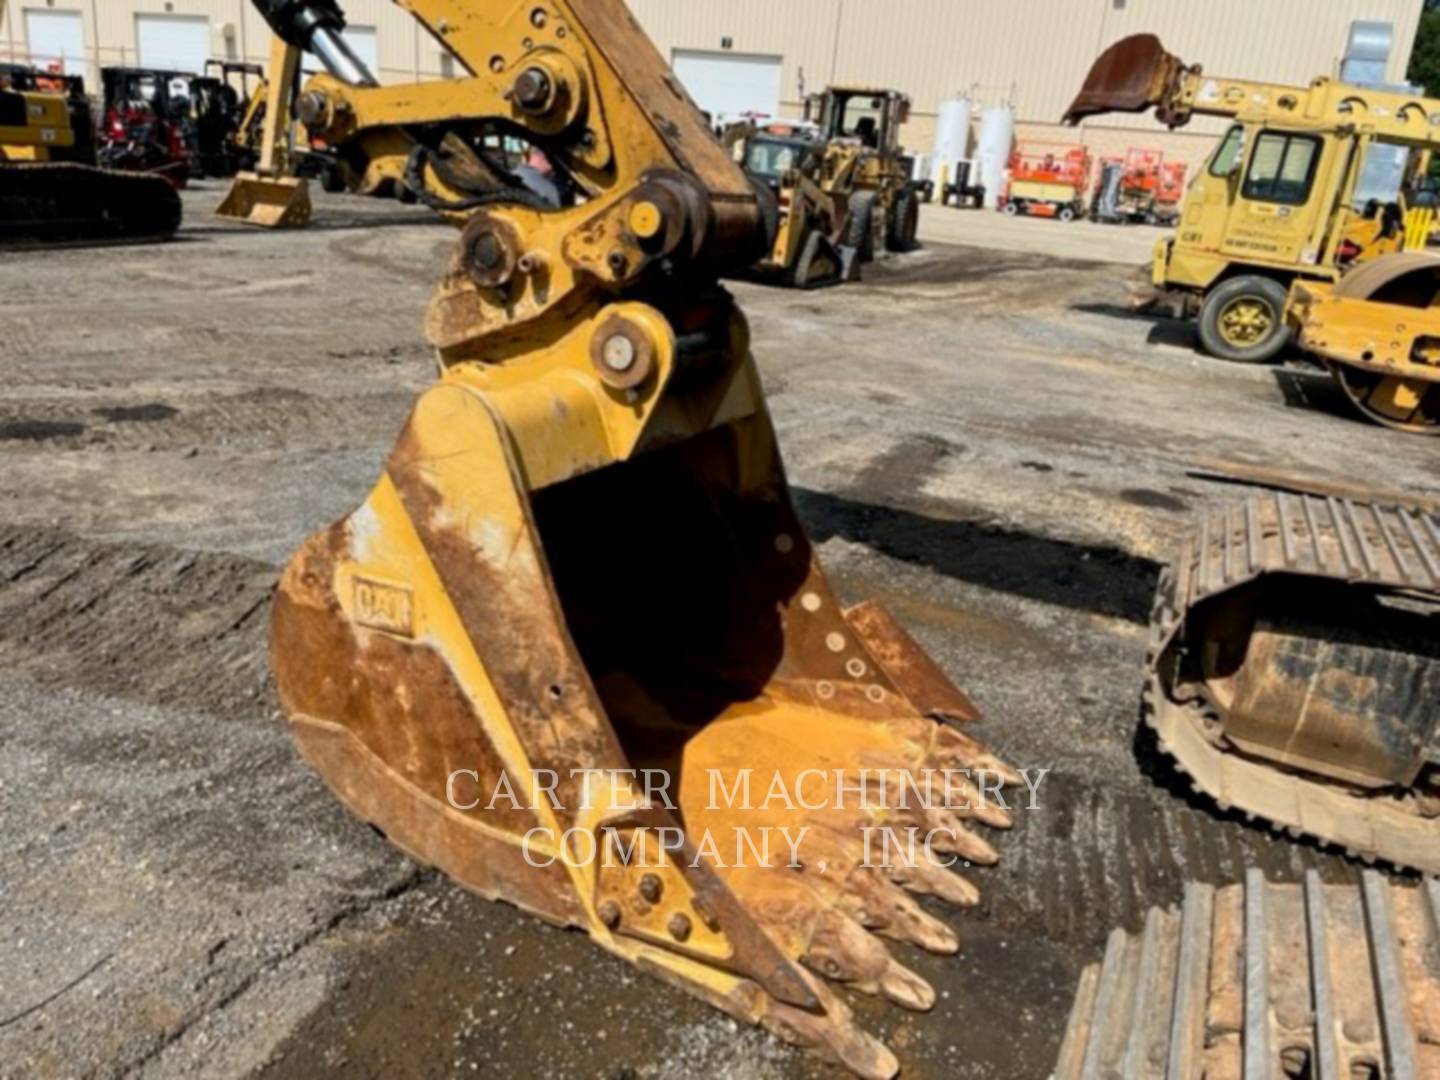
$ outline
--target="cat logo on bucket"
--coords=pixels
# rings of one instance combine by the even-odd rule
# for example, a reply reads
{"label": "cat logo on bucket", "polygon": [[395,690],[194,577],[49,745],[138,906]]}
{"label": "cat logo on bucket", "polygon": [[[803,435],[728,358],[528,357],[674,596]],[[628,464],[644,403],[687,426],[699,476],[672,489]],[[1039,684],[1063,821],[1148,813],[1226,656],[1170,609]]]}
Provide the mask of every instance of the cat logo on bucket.
{"label": "cat logo on bucket", "polygon": [[354,615],[356,622],[365,627],[410,638],[414,638],[413,609],[413,594],[409,588],[358,576],[354,580]]}

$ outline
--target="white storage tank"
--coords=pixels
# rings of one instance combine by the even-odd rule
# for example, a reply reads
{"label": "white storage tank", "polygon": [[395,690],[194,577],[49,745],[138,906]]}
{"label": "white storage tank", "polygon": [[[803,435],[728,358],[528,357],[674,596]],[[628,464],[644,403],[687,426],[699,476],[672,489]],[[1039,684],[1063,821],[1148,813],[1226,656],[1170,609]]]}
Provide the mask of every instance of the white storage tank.
{"label": "white storage tank", "polygon": [[940,183],[942,170],[946,182],[954,183],[957,163],[969,157],[969,152],[973,106],[970,100],[962,97],[946,101],[939,108],[931,178]]}
{"label": "white storage tank", "polygon": [[979,166],[979,180],[985,187],[985,208],[995,208],[1004,188],[1005,174],[1013,147],[1015,117],[1013,108],[1009,106],[995,106],[982,109],[977,151]]}

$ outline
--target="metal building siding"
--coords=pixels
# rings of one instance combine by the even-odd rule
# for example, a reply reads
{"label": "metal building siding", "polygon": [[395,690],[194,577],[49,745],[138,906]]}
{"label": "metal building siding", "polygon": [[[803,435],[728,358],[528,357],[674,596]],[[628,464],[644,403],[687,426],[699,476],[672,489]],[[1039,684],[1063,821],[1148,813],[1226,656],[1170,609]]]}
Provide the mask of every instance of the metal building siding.
{"label": "metal building siding", "polygon": [[1092,0],[1019,0],[958,4],[951,0],[906,0],[886,5],[864,0],[848,0],[843,15],[835,78],[842,81],[865,81],[900,88],[913,97],[918,112],[935,113],[940,102],[974,86],[983,104],[1014,100],[1021,119],[1059,116],[1054,104],[1065,92],[1072,95],[1090,61],[1099,30],[1098,7]]}
{"label": "metal building siding", "polygon": [[[1420,12],[1419,0],[1094,0],[724,0],[630,0],[632,8],[667,56],[673,48],[720,49],[722,38],[731,38],[735,51],[773,53],[786,56],[784,92],[792,95],[801,66],[811,89],[828,80],[889,83],[913,96],[918,114],[932,114],[943,99],[977,84],[981,101],[1003,101],[1014,83],[1018,118],[1023,122],[1057,122],[1099,51],[1127,33],[1154,31],[1172,51],[1215,72],[1302,83],[1317,75],[1333,73],[1353,19],[1391,21],[1397,34],[1392,70],[1397,79],[1406,66]],[[1125,119],[1119,126],[1155,127],[1150,121]]]}
{"label": "metal building siding", "polygon": [[830,81],[837,42],[835,33],[841,9],[854,0],[681,0],[630,0],[630,7],[668,62],[676,49],[725,52],[724,40],[729,38],[731,52],[782,56],[781,100],[793,106],[801,100],[799,90],[802,74],[808,93],[820,90]]}

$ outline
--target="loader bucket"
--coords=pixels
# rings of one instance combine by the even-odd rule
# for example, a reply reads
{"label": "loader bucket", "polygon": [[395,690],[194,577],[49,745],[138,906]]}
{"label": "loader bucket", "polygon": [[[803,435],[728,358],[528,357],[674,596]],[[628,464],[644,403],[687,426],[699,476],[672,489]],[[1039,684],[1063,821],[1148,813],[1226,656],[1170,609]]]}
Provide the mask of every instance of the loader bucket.
{"label": "loader bucket", "polygon": [[1063,117],[1064,124],[1074,125],[1089,116],[1112,112],[1140,112],[1164,102],[1168,91],[1184,67],[1180,60],[1165,50],[1156,36],[1149,34],[1137,34],[1122,39],[1111,46],[1095,61],[1079,93]]}
{"label": "loader bucket", "polygon": [[[966,782],[988,772],[995,788],[1020,778],[959,728],[976,717],[972,705],[880,607],[841,608],[793,509],[739,315],[732,313],[728,331],[695,327],[688,340],[731,343],[679,365],[680,343],[657,337],[652,380],[616,394],[595,379],[592,344],[615,339],[592,324],[516,365],[457,364],[419,402],[365,506],[307,542],[284,574],[273,611],[272,662],[282,704],[303,754],[347,805],[404,850],[484,896],[510,902],[555,924],[584,928],[600,946],[721,1008],[867,1076],[893,1076],[898,1063],[884,1045],[860,1030],[830,982],[923,1010],[935,992],[888,953],[881,936],[947,954],[959,946],[953,930],[917,905],[912,891],[972,905],[979,894],[927,852],[866,859],[864,826],[945,828],[940,847],[976,864],[996,859],[973,825],[1008,826],[1007,814]],[[900,799],[902,777],[918,783],[928,768],[954,782],[963,799]],[[630,328],[646,324],[645,306],[630,304]]]}
{"label": "loader bucket", "polygon": [[301,228],[309,223],[312,211],[308,180],[293,177],[269,176],[243,172],[236,175],[229,192],[216,211],[216,216],[265,228]]}

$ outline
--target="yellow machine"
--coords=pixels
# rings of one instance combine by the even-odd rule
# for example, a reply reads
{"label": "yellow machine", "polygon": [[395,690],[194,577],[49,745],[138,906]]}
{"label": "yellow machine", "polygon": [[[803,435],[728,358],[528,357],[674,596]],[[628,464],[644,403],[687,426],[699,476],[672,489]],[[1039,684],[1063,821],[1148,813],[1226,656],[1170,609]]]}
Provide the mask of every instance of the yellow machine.
{"label": "yellow machine", "polygon": [[[1144,714],[1162,751],[1171,756],[1199,793],[1298,836],[1313,836],[1369,859],[1440,873],[1440,536],[1440,518],[1412,507],[1363,504],[1331,495],[1275,492],[1207,514],[1161,578],[1154,611]],[[1440,282],[1436,259],[1394,251],[1402,241],[1397,213],[1367,215],[1352,208],[1360,170],[1371,148],[1385,142],[1411,148],[1426,146],[1440,103],[1316,80],[1307,90],[1206,77],[1167,54],[1154,37],[1125,38],[1100,57],[1067,117],[1155,108],[1161,120],[1177,126],[1198,111],[1237,119],[1187,196],[1178,233],[1156,251],[1155,282],[1201,297],[1201,332],[1207,346],[1245,360],[1271,354],[1283,342],[1287,304],[1303,326],[1302,342],[1333,363],[1345,392],[1378,420],[1413,422],[1417,403],[1401,397],[1400,386],[1420,386],[1419,408],[1433,399],[1434,339],[1426,335]]]}
{"label": "yellow machine", "polygon": [[309,223],[313,211],[307,181],[292,174],[294,127],[291,117],[294,86],[298,76],[303,48],[276,36],[272,41],[271,59],[266,76],[248,102],[240,131],[247,148],[258,157],[255,170],[238,172],[216,212],[217,216],[267,228],[299,228]]}
{"label": "yellow machine", "polygon": [[1289,322],[1298,330],[1300,345],[1327,364],[1349,399],[1371,420],[1410,434],[1440,435],[1440,258],[1416,251],[1372,261],[1346,274],[1338,283],[1298,281],[1291,286],[1288,308]]}
{"label": "yellow machine", "polygon": [[806,102],[807,120],[813,117],[837,158],[828,167],[833,175],[844,180],[834,182],[837,189],[851,191],[849,198],[850,221],[847,244],[856,249],[862,262],[868,262],[880,251],[904,252],[915,248],[921,195],[914,185],[900,142],[900,129],[909,119],[911,100],[897,91],[851,86],[833,86]]}
{"label": "yellow machine", "polygon": [[[519,185],[495,189],[470,215],[428,312],[427,333],[440,361],[440,382],[418,401],[374,490],[359,510],[308,540],[283,574],[273,611],[271,657],[280,699],[303,754],[347,805],[404,850],[479,893],[586,932],[603,948],[735,1015],[871,1078],[893,1075],[897,1059],[858,1025],[832,983],[924,1010],[935,992],[891,955],[882,937],[948,954],[959,942],[912,894],[972,905],[977,891],[945,864],[994,862],[997,853],[973,827],[1010,824],[990,792],[1021,779],[965,732],[976,712],[919,647],[877,605],[840,606],[794,513],[741,313],[716,276],[753,263],[771,242],[753,189],[619,0],[402,0],[474,77],[392,91],[421,109],[499,122],[544,152],[575,193],[542,211]],[[326,56],[326,3],[266,9],[279,36]],[[866,840],[914,829],[935,843],[885,855]]]}
{"label": "yellow machine", "polygon": [[[1176,235],[1157,244],[1152,275],[1156,287],[1179,294],[1198,313],[1200,341],[1213,356],[1256,363],[1274,357],[1303,325],[1301,342],[1323,358],[1354,405],[1376,422],[1411,431],[1440,432],[1440,370],[1417,337],[1398,340],[1398,324],[1414,329],[1435,296],[1426,263],[1388,261],[1407,247],[1424,248],[1433,211],[1405,212],[1404,188],[1440,140],[1431,118],[1440,114],[1440,101],[1320,79],[1303,88],[1205,76],[1199,67],[1186,67],[1149,34],[1120,40],[1098,59],[1066,118],[1071,123],[1094,113],[1154,109],[1159,119],[1175,128],[1196,114],[1229,117],[1235,121],[1188,189]],[[1410,163],[1380,189],[1363,183],[1373,156],[1393,149]],[[1351,270],[1377,261],[1389,267],[1335,287]],[[1353,321],[1338,329],[1333,318],[1342,311]],[[1286,298],[1293,284],[1299,305],[1291,311]]]}
{"label": "yellow machine", "polygon": [[[307,183],[300,175],[305,154],[297,145],[302,139],[312,147],[322,147],[333,160],[321,174],[328,190],[347,190],[364,194],[395,192],[418,200],[460,225],[505,182],[511,171],[504,144],[515,141],[503,122],[473,113],[476,90],[493,79],[479,76],[382,87],[340,36],[345,20],[332,0],[314,6],[327,14],[308,33],[321,47],[326,70],[299,84],[299,57],[306,47],[277,36],[273,43],[267,96],[260,112],[264,120],[260,163],[255,172],[238,176],[217,214],[263,227],[301,227],[308,223],[312,210]],[[517,110],[534,114],[547,108],[550,85],[538,82],[518,87]],[[254,0],[261,9],[282,19],[290,0]],[[553,200],[529,191],[506,196],[525,200],[536,209],[546,209]]]}
{"label": "yellow machine", "polygon": [[859,154],[853,147],[825,143],[810,130],[785,124],[773,124],[757,129],[751,124],[728,134],[727,139],[750,178],[773,198],[777,237],[769,252],[757,265],[758,272],[802,289],[847,280],[859,280],[860,266],[857,249],[848,243],[852,183]]}
{"label": "yellow machine", "polygon": [[[0,91],[0,248],[33,244],[131,242],[167,239],[179,228],[182,210],[178,192],[163,178],[99,169],[96,164],[96,140],[90,107],[80,78],[61,77],[68,88],[66,94],[36,87],[33,73],[18,69],[9,73]],[[0,0],[0,16],[6,5]]]}

